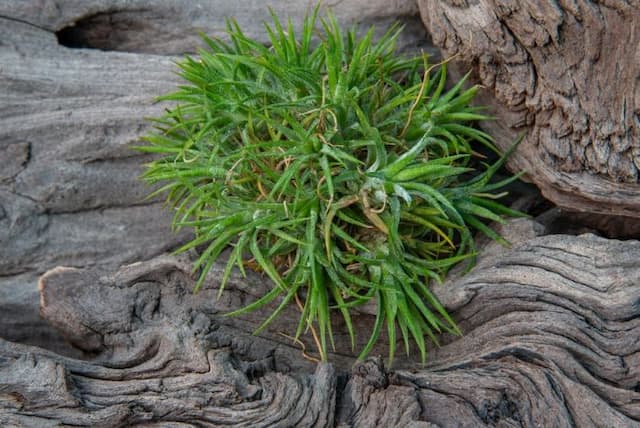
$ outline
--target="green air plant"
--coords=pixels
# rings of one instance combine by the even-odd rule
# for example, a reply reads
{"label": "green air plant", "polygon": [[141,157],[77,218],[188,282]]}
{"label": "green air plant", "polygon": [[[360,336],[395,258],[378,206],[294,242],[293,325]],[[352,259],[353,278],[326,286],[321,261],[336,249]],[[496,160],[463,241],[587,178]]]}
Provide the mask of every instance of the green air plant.
{"label": "green air plant", "polygon": [[198,289],[223,250],[231,248],[220,289],[221,293],[235,266],[244,274],[247,265],[262,272],[274,283],[268,294],[229,315],[243,314],[277,301],[258,333],[288,305],[297,303],[301,314],[295,338],[311,329],[321,360],[327,360],[327,341],[333,344],[332,321],[334,314],[343,317],[353,348],[356,342],[352,322],[353,308],[373,300],[377,306],[377,314],[369,340],[359,354],[362,359],[369,353],[385,326],[390,341],[389,364],[393,359],[398,331],[408,353],[413,340],[424,362],[426,355],[425,335],[436,343],[438,332],[460,333],[456,324],[429,289],[430,280],[440,281],[450,267],[462,261],[474,262],[473,231],[479,231],[500,242],[505,241],[486,225],[486,221],[504,222],[501,217],[521,215],[496,201],[505,193],[493,193],[517,177],[491,183],[491,178],[504,162],[506,154],[490,165],[480,162],[473,145],[481,145],[498,153],[490,136],[473,127],[474,122],[488,118],[469,104],[478,88],[464,89],[464,79],[446,91],[446,64],[431,66],[426,57],[404,58],[393,52],[400,29],[396,26],[375,42],[373,29],[358,39],[355,30],[343,32],[332,15],[319,19],[316,10],[306,18],[298,37],[289,21],[285,26],[273,15],[273,23],[266,26],[270,47],[248,38],[234,21],[227,22],[228,41],[203,37],[207,47],[178,64],[186,84],[162,99],[176,103],[158,120],[141,150],[162,155],[148,165],[144,176],[149,182],[164,184],[154,194],[166,193],[175,211],[174,226],[193,228],[196,237],[177,251],[200,249],[194,270],[199,272]]}

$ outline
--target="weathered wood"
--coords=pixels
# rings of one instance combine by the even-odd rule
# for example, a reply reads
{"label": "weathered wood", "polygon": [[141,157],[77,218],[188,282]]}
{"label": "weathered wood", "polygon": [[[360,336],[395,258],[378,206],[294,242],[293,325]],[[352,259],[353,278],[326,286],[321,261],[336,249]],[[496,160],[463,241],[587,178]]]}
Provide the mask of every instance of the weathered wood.
{"label": "weathered wood", "polygon": [[578,0],[571,2],[539,0],[525,2],[429,0],[419,0],[423,20],[446,57],[457,55],[461,70],[473,69],[475,78],[487,89],[479,103],[488,104],[498,120],[486,124],[486,128],[498,138],[499,145],[506,149],[519,134],[526,133],[526,139],[509,161],[514,170],[527,170],[529,179],[539,186],[546,197],[561,206],[575,210],[640,217],[640,62],[638,58],[640,2]]}
{"label": "weathered wood", "polygon": [[[175,234],[170,229],[171,213],[157,200],[145,200],[151,189],[138,178],[148,158],[131,149],[150,125],[144,118],[159,115],[165,105],[154,101],[155,97],[174,90],[179,81],[174,62],[178,57],[157,56],[192,51],[201,46],[197,31],[221,36],[225,17],[235,16],[248,35],[267,41],[262,22],[270,19],[266,3],[261,7],[250,1],[156,1],[80,0],[76,1],[0,0],[0,192],[0,335],[7,339],[46,346],[59,352],[75,352],[62,346],[57,334],[37,318],[37,276],[57,265],[81,267],[97,265],[114,267],[124,263],[148,259],[176,247],[185,241],[187,233]],[[349,0],[335,6],[340,22],[374,25],[381,31],[399,19],[408,25],[400,44],[406,49],[431,49],[415,3],[409,0],[396,2]],[[280,16],[290,15],[297,27],[310,4],[305,0],[290,1],[270,2]],[[60,45],[55,32],[62,41],[97,49],[70,49]]]}
{"label": "weathered wood", "polygon": [[96,265],[118,266],[123,263],[146,259],[162,253],[184,241],[186,235],[170,233],[170,214],[159,201],[144,200],[151,189],[138,180],[144,158],[130,148],[147,126],[143,117],[160,113],[163,106],[154,104],[153,98],[176,83],[170,58],[150,55],[143,57],[123,53],[73,50],[59,46],[53,34],[14,20],[0,18],[0,205],[0,335],[6,339],[41,345],[62,352],[60,337],[37,316],[37,277],[45,271],[59,264],[78,267]]}
{"label": "weathered wood", "polygon": [[[204,0],[196,2],[185,0],[68,0],[64,1],[48,0],[1,0],[0,5],[0,16],[26,23],[58,35],[61,43],[72,46],[140,53],[177,54],[194,51],[201,45],[198,33],[203,32],[211,36],[223,37],[227,18],[235,18],[247,36],[263,42],[269,42],[262,23],[271,21],[268,6],[279,17],[290,17],[295,29],[299,27],[305,14],[310,13],[317,2],[305,0],[272,0],[264,4],[249,0],[228,1],[224,0]],[[414,0],[345,0],[337,2],[320,2],[323,11],[330,7],[342,25],[349,26],[356,23],[365,28],[374,25],[380,33],[398,20],[407,28],[398,41],[402,49],[435,51],[420,20],[417,4]]]}
{"label": "weathered wood", "polygon": [[[428,365],[421,367],[415,356],[399,357],[390,373],[377,358],[356,365],[343,328],[336,323],[336,351],[330,355],[332,364],[316,364],[303,356],[315,356],[310,338],[294,344],[289,337],[299,313],[292,307],[258,338],[250,335],[271,308],[234,319],[222,315],[264,294],[269,284],[256,273],[244,279],[235,274],[223,297],[217,298],[220,267],[216,267],[203,292],[193,296],[190,259],[158,256],[186,239],[169,231],[170,214],[156,201],[142,200],[149,190],[137,178],[145,158],[130,150],[146,127],[143,117],[157,115],[163,107],[152,99],[175,86],[171,57],[60,47],[54,33],[78,23],[75,41],[100,49],[168,54],[193,50],[195,27],[215,35],[224,15],[237,15],[243,27],[263,20],[255,15],[228,12],[230,6],[242,11],[242,2],[116,1],[0,1],[0,212],[0,337],[0,426],[238,425],[243,426],[365,426],[498,425],[503,426],[572,425],[637,426],[640,422],[640,343],[640,291],[639,242],[606,240],[592,236],[554,236],[535,238],[544,228],[524,220],[503,231],[514,244],[512,251],[488,244],[475,271],[435,289],[467,334],[461,338],[443,337],[443,348],[431,350]],[[402,14],[415,31],[405,46],[416,45],[423,32],[416,30],[413,2],[357,1],[339,2],[341,22],[386,23]],[[369,307],[353,318],[360,348],[366,341],[375,308]],[[275,11],[301,16],[302,6],[274,0]],[[63,347],[54,334],[65,335],[77,348]],[[614,201],[614,183],[599,200]],[[387,355],[384,337],[372,354]],[[74,266],[50,270],[36,286],[39,274],[57,265]],[[631,191],[622,210],[636,205]],[[38,301],[47,326],[35,315]],[[589,183],[577,181],[576,195]],[[576,178],[564,172],[559,180]],[[102,37],[112,30],[115,38]]]}
{"label": "weathered wood", "polygon": [[[331,355],[338,365],[308,363],[281,332],[289,332],[294,321],[291,314],[261,337],[249,336],[256,317],[226,318],[221,314],[251,300],[265,282],[256,274],[245,280],[235,275],[219,301],[215,299],[218,283],[214,272],[200,295],[189,293],[195,279],[188,272],[189,260],[166,256],[121,268],[113,273],[93,269],[55,268],[40,279],[42,315],[94,358],[84,361],[63,357],[41,349],[0,340],[0,424],[34,425],[63,424],[102,426],[121,426],[135,423],[264,426],[432,426],[637,426],[640,422],[640,270],[640,242],[608,240],[591,235],[574,236],[555,235],[538,237],[482,259],[471,273],[435,289],[466,332],[461,339],[446,338],[443,347],[431,350],[428,364],[421,368],[414,355],[411,369],[386,370],[376,357],[349,369],[353,357]],[[360,336],[368,331],[364,322],[358,329]],[[371,325],[371,315],[362,316]]]}
{"label": "weathered wood", "polygon": [[266,426],[312,426],[325,427],[333,425],[335,395],[335,378],[332,365],[319,364],[314,375],[286,375],[275,372],[260,373],[261,368],[239,362],[226,350],[211,350],[197,357],[189,368],[178,367],[170,376],[157,373],[152,367],[132,378],[126,376],[127,369],[101,366],[79,360],[69,360],[42,350],[0,340],[0,355],[10,362],[0,367],[0,422],[5,426],[26,426],[30,427],[67,426],[107,427],[140,425],[155,426],[160,422],[164,426],[234,426],[245,427]]}

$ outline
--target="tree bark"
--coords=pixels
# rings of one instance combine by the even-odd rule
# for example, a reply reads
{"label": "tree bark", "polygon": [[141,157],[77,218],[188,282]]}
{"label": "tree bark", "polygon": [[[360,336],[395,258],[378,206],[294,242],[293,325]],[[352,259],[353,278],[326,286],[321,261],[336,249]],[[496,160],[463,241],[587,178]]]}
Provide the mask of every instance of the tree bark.
{"label": "tree bark", "polygon": [[[51,425],[110,426],[177,424],[208,426],[451,426],[636,426],[640,421],[640,276],[640,242],[607,240],[593,235],[572,236],[541,236],[485,256],[471,273],[435,289],[464,331],[462,338],[445,338],[442,347],[431,349],[427,365],[421,368],[414,353],[390,371],[377,356],[356,364],[348,350],[329,356],[333,364],[309,362],[302,357],[299,345],[286,338],[299,314],[289,311],[261,337],[250,336],[263,313],[231,318],[222,314],[254,300],[266,282],[256,274],[244,279],[235,274],[219,300],[216,271],[199,294],[190,293],[194,283],[188,259],[164,256],[109,272],[98,269],[55,268],[44,275],[40,282],[42,316],[92,357],[84,360],[65,357],[34,347],[0,340],[0,423],[4,425],[43,426]],[[374,317],[363,313],[356,319],[359,336],[368,334]]]}
{"label": "tree bark", "polygon": [[485,125],[489,132],[498,136],[498,144],[505,149],[522,133],[527,136],[510,160],[513,170],[526,170],[528,178],[538,186],[546,197],[561,206],[575,210],[640,217],[640,60],[638,48],[640,41],[640,2],[578,0],[573,2],[544,0],[517,2],[497,0],[419,0],[422,17],[436,44],[442,48],[445,57],[455,57],[461,71],[472,70],[474,76],[486,89],[480,103],[489,105],[496,120]]}

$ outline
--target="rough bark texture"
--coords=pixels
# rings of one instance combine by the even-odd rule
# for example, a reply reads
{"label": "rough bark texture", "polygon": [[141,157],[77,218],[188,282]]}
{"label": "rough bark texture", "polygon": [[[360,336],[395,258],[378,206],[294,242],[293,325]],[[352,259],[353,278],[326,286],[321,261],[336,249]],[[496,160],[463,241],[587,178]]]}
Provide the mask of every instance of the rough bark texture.
{"label": "rough bark texture", "polygon": [[529,179],[540,187],[544,195],[559,205],[577,210],[640,217],[640,60],[638,47],[640,43],[640,1],[566,1],[538,0],[522,2],[495,0],[458,1],[450,0],[419,0],[423,20],[446,57],[457,55],[463,70],[471,68],[477,78],[487,89],[481,103],[489,104],[498,120],[485,125],[495,135],[500,135],[499,144],[506,148],[520,133],[526,133],[526,139],[511,160],[512,168],[527,170]]}
{"label": "rough bark texture", "polygon": [[[431,351],[427,365],[421,368],[412,356],[403,362],[414,369],[386,370],[377,357],[349,368],[353,357],[331,355],[337,365],[305,363],[297,347],[280,334],[289,332],[295,313],[285,314],[286,322],[272,327],[261,339],[249,336],[256,317],[224,318],[222,312],[249,302],[263,281],[255,274],[246,281],[236,275],[218,301],[216,273],[199,296],[189,292],[195,281],[188,272],[188,260],[164,256],[109,272],[97,269],[54,268],[40,279],[41,314],[75,344],[94,356],[87,360],[73,359],[25,345],[0,340],[0,424],[6,425],[46,426],[60,424],[102,426],[167,423],[207,426],[415,426],[634,426],[640,424],[640,268],[640,242],[607,240],[593,235],[536,237],[513,248],[487,254],[472,272],[437,289],[459,323],[466,335]],[[365,336],[373,318],[363,313],[357,332]],[[539,228],[531,222],[523,222],[518,229]]]}

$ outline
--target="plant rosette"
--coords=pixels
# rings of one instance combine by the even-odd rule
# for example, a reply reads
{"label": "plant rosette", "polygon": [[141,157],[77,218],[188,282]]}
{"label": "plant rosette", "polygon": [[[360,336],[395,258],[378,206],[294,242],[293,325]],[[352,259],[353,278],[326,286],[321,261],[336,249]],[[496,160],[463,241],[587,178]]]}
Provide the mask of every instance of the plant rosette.
{"label": "plant rosette", "polygon": [[389,344],[389,365],[393,361],[398,332],[408,354],[413,341],[425,361],[428,339],[436,343],[439,332],[460,333],[457,325],[429,288],[455,264],[474,261],[473,233],[477,231],[505,244],[504,240],[486,225],[487,221],[504,222],[503,217],[523,215],[497,202],[506,192],[496,193],[518,176],[497,182],[490,181],[509,153],[502,155],[494,164],[484,164],[473,148],[479,145],[497,153],[491,137],[473,126],[476,121],[489,119],[480,109],[469,104],[479,88],[464,88],[465,79],[446,90],[446,64],[429,65],[426,57],[405,57],[395,54],[395,43],[401,28],[395,27],[375,41],[373,29],[358,39],[355,29],[343,32],[332,14],[320,20],[317,7],[296,35],[290,20],[285,26],[276,17],[266,26],[270,47],[246,37],[234,20],[227,23],[228,42],[203,36],[206,48],[179,63],[180,73],[186,84],[160,99],[176,103],[155,121],[155,130],[145,137],[147,144],[138,149],[162,155],[147,165],[144,176],[149,182],[163,184],[153,195],[164,194],[175,210],[174,227],[194,229],[196,237],[178,250],[201,249],[193,269],[199,273],[197,290],[224,249],[232,248],[221,281],[221,294],[235,267],[244,274],[247,265],[263,273],[272,281],[271,291],[247,306],[229,313],[234,316],[271,304],[274,309],[256,332],[263,330],[287,305],[296,304],[301,311],[295,339],[311,330],[321,359],[326,361],[329,344],[333,346],[332,317],[342,317],[354,348],[355,334],[351,318],[353,309],[373,300],[377,313],[370,337],[358,357],[364,359],[386,327]]}

